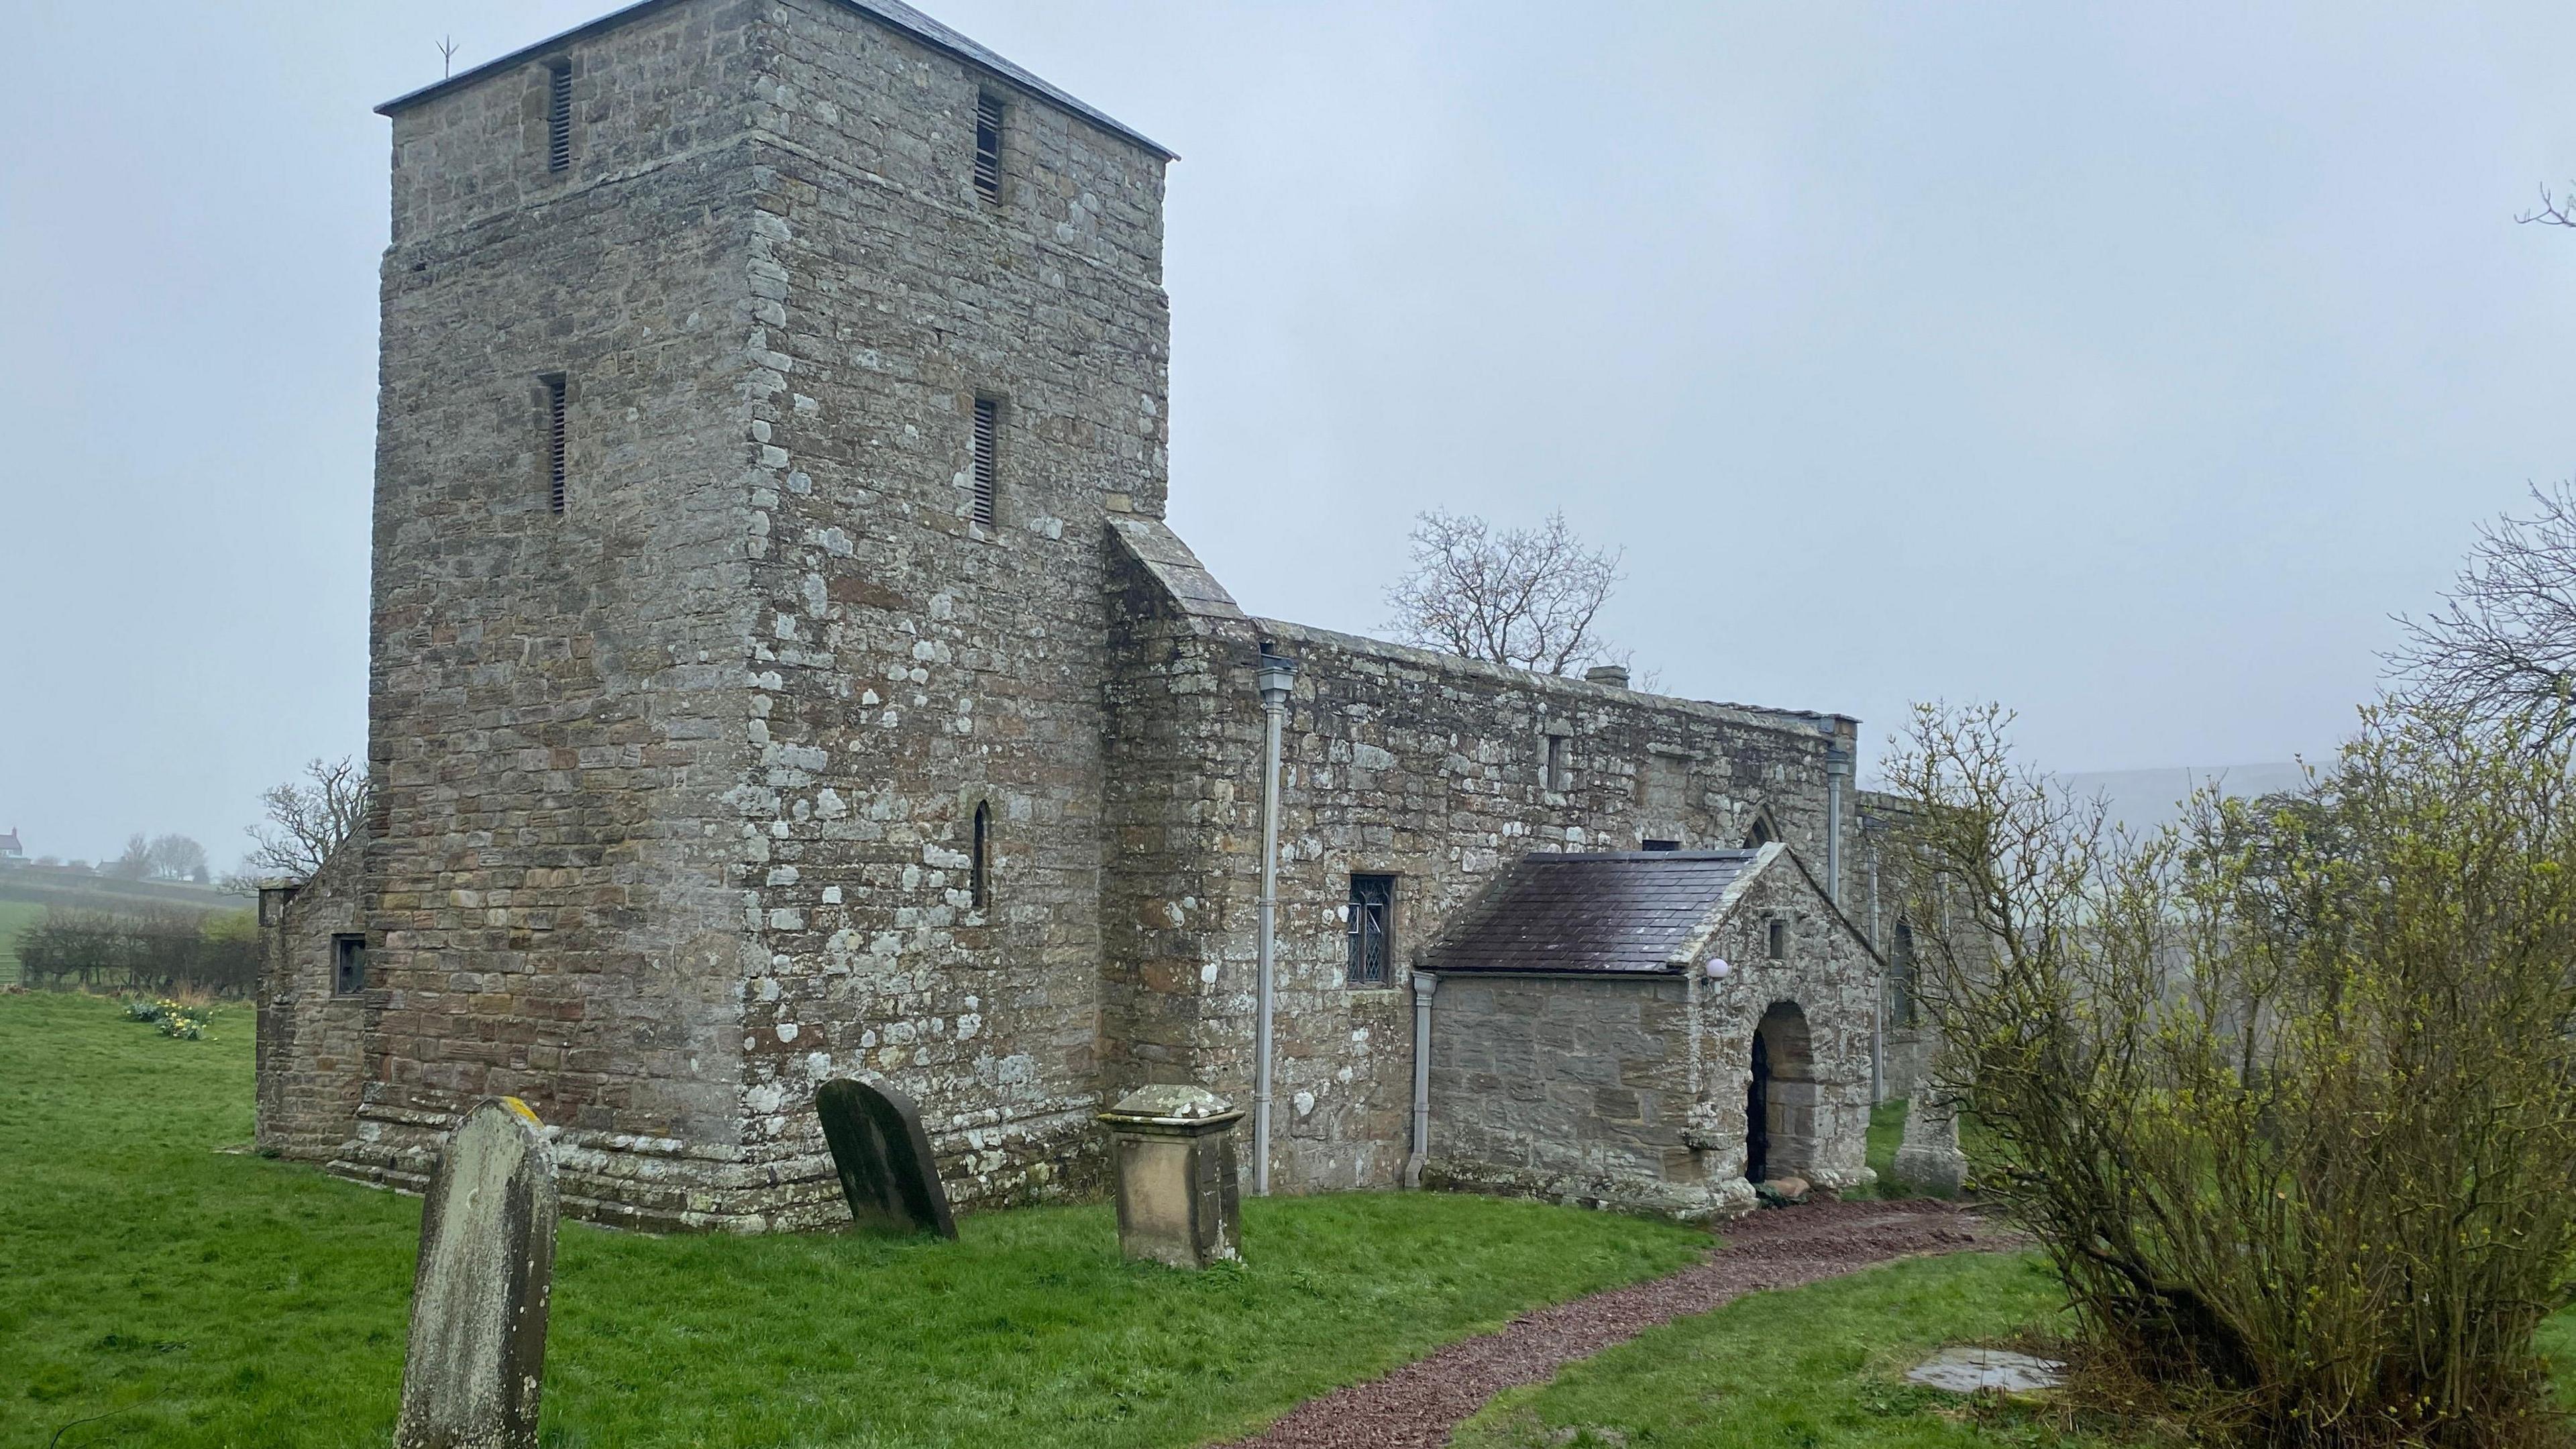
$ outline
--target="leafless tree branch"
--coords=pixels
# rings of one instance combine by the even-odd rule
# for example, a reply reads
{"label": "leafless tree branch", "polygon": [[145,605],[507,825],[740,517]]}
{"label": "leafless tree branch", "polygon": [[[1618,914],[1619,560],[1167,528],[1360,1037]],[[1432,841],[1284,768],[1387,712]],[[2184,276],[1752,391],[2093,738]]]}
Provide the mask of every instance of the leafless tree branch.
{"label": "leafless tree branch", "polygon": [[1412,535],[1412,567],[1385,595],[1393,615],[1389,626],[1405,641],[1511,667],[1561,675],[1598,663],[1627,662],[1594,633],[1598,613],[1624,575],[1620,571],[1622,550],[1590,550],[1571,531],[1560,511],[1533,529],[1495,530],[1482,518],[1435,510],[1420,515]]}
{"label": "leafless tree branch", "polygon": [[2563,722],[2568,716],[2562,706],[2576,695],[2576,489],[2562,483],[2530,491],[2537,511],[2529,517],[2506,516],[2482,527],[2455,585],[2427,619],[2399,618],[2407,636],[2387,659],[2404,692],[2426,704],[2486,718],[2521,709],[2534,709],[2536,718]]}
{"label": "leafless tree branch", "polygon": [[316,758],[307,764],[304,782],[287,781],[261,793],[268,823],[246,829],[257,844],[244,863],[245,876],[279,876],[309,880],[344,842],[363,826],[371,784],[363,766],[346,756],[333,763]]}
{"label": "leafless tree branch", "polygon": [[2522,224],[2539,224],[2576,227],[2576,212],[2570,209],[2576,202],[2564,203],[2557,200],[2545,185],[2540,190],[2540,205],[2533,211],[2515,216],[2515,220]]}

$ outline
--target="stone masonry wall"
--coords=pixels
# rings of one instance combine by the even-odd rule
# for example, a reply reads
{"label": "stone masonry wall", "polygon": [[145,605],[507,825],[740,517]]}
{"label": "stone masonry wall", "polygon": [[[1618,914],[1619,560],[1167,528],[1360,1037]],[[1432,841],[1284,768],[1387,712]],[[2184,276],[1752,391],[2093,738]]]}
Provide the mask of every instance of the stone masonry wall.
{"label": "stone masonry wall", "polygon": [[[1160,269],[1163,156],[827,0],[774,4],[759,66],[753,246],[758,313],[750,403],[762,470],[750,591],[758,610],[749,705],[756,753],[730,799],[744,923],[756,939],[743,1007],[745,1150],[778,1186],[760,1209],[779,1222],[838,1215],[838,1189],[809,1102],[821,1080],[860,1072],[888,1079],[919,1102],[953,1200],[980,1207],[1088,1189],[1098,1172],[1102,727],[1107,633],[1099,602],[1109,510],[1160,512],[1165,494],[1166,307]],[[987,200],[973,184],[974,120],[979,91],[1004,98],[1001,196]],[[979,396],[999,403],[993,521],[974,518],[973,423]],[[973,822],[980,806],[988,817],[988,898],[973,895]]]}
{"label": "stone masonry wall", "polygon": [[1712,1213],[1703,1158],[1684,1141],[1693,1096],[1689,981],[1681,976],[1587,978],[1457,974],[1443,978],[1434,997],[1431,1152],[1425,1184],[1693,1217]]}
{"label": "stone masonry wall", "polygon": [[[1531,850],[1633,849],[1649,838],[1700,848],[1739,846],[1757,818],[1814,859],[1824,857],[1827,748],[1849,738],[1850,721],[1676,700],[1240,615],[1218,590],[1183,596],[1197,563],[1164,530],[1159,543],[1130,543],[1113,598],[1124,670],[1112,683],[1112,855],[1104,914],[1115,926],[1104,953],[1116,1082],[1193,1081],[1248,1099],[1253,1075],[1262,712],[1251,681],[1260,637],[1300,662],[1284,748],[1273,1182],[1291,1191],[1393,1185],[1406,1157],[1411,1074],[1409,958],[1501,866]],[[1352,872],[1396,874],[1395,967],[1383,988],[1348,986],[1345,907]],[[1566,789],[1550,788],[1545,769],[1551,732],[1566,738]],[[1186,562],[1144,558],[1159,548]]]}
{"label": "stone masonry wall", "polygon": [[[747,971],[733,793],[750,767],[751,557],[763,521],[752,504],[767,483],[748,405],[757,314],[749,119],[765,4],[707,2],[663,9],[570,44],[575,118],[571,167],[546,169],[542,59],[438,94],[394,112],[393,243],[384,260],[369,744],[378,800],[367,867],[367,922],[382,990],[358,1123],[338,1170],[406,1186],[422,1181],[439,1131],[482,1095],[517,1094],[557,1129],[570,1211],[657,1226],[724,1220],[754,1171],[741,1162],[739,982]],[[567,506],[550,508],[543,375],[567,380]]]}
{"label": "stone masonry wall", "polygon": [[335,852],[310,881],[262,888],[260,976],[256,986],[255,1129],[259,1151],[302,1160],[327,1161],[350,1135],[361,1089],[370,999],[368,993],[335,994],[335,935],[360,933],[363,839],[354,839]]}

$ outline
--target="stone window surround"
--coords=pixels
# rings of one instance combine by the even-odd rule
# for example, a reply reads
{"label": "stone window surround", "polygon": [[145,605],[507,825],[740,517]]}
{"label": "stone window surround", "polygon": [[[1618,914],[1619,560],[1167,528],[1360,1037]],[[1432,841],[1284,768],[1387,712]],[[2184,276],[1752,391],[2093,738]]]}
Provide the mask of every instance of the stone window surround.
{"label": "stone window surround", "polygon": [[[1342,985],[1352,993],[1391,992],[1398,986],[1403,964],[1400,946],[1405,937],[1408,890],[1404,887],[1409,873],[1397,868],[1354,863],[1346,872],[1341,922],[1344,947]],[[1385,974],[1383,981],[1365,981],[1351,979],[1348,946],[1351,930],[1351,886],[1361,878],[1385,880],[1388,887]]]}
{"label": "stone window surround", "polygon": [[[579,171],[584,139],[578,89],[582,76],[571,49],[531,58],[526,68],[531,96],[523,113],[530,121],[525,125],[526,149],[542,184],[568,185]],[[566,163],[559,167],[551,164],[553,144],[552,104],[557,75],[563,75],[570,93],[566,119]]]}

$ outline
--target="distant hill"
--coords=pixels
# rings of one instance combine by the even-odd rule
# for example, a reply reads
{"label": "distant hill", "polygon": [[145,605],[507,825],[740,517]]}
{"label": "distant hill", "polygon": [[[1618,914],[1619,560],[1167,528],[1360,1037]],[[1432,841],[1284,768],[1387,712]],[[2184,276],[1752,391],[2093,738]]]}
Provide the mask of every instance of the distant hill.
{"label": "distant hill", "polygon": [[122,910],[176,910],[204,912],[243,909],[256,904],[252,897],[231,894],[216,886],[175,881],[118,879],[61,867],[30,864],[0,869],[0,900],[91,909]]}
{"label": "distant hill", "polygon": [[2303,769],[2295,763],[2281,762],[2212,767],[2187,766],[2137,770],[2069,773],[2053,777],[2055,782],[2077,797],[2101,796],[2108,805],[2113,819],[2137,831],[2150,831],[2181,818],[2183,803],[2200,787],[2214,783],[2225,795],[2251,797],[2301,788],[2307,783]]}

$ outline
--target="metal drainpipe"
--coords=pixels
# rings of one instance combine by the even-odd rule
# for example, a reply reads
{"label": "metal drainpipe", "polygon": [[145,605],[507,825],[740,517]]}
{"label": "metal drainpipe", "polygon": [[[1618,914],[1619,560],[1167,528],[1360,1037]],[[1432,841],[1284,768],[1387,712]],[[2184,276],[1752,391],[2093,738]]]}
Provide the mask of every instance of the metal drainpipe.
{"label": "metal drainpipe", "polygon": [[1837,905],[1842,904],[1843,806],[1845,783],[1853,775],[1854,753],[1838,744],[1829,747],[1826,757],[1828,808],[1826,855],[1827,895]]}
{"label": "metal drainpipe", "polygon": [[[1874,1106],[1886,1100],[1884,1060],[1885,1024],[1887,1005],[1886,979],[1882,974],[1878,989],[1874,994],[1871,1047],[1871,1099]],[[1870,853],[1867,867],[1869,896],[1869,933],[1872,946],[1884,951],[1881,923],[1881,892],[1877,850],[1874,846]]]}
{"label": "metal drainpipe", "polygon": [[1408,1189],[1419,1188],[1427,1160],[1430,1130],[1428,1089],[1430,1037],[1434,996],[1439,984],[1436,975],[1416,969],[1411,976],[1414,996],[1414,1048],[1412,1149],[1405,1166],[1404,1184]]}
{"label": "metal drainpipe", "polygon": [[1262,785],[1262,839],[1261,884],[1257,915],[1257,1052],[1254,1128],[1254,1195],[1269,1194],[1273,1080],[1275,988],[1274,937],[1279,820],[1279,786],[1281,746],[1286,710],[1296,672],[1294,662],[1271,654],[1265,644],[1255,680],[1265,711],[1265,740]]}

